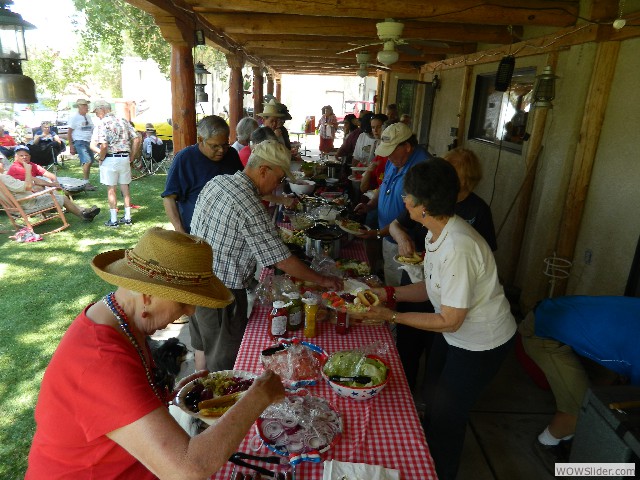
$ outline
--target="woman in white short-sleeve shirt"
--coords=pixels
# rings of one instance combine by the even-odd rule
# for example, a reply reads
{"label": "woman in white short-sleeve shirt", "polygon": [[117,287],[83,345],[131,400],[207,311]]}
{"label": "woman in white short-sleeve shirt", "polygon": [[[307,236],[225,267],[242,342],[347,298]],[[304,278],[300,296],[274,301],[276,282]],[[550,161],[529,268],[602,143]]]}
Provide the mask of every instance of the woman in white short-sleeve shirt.
{"label": "woman in white short-sleeve shirt", "polygon": [[[442,333],[436,336],[427,364],[425,395],[427,406],[424,428],[439,478],[443,480],[456,478],[470,409],[486,386],[496,374],[511,346],[516,329],[516,325],[502,287],[499,282],[493,253],[483,237],[469,224],[454,213],[459,186],[457,174],[453,166],[440,157],[413,166],[405,176],[404,201],[411,218],[425,226],[429,231],[425,239],[424,281],[402,287],[373,289],[387,307],[374,307],[365,316],[365,322],[384,321]],[[393,310],[396,302],[420,302],[430,299],[436,313],[410,312],[400,313]]]}

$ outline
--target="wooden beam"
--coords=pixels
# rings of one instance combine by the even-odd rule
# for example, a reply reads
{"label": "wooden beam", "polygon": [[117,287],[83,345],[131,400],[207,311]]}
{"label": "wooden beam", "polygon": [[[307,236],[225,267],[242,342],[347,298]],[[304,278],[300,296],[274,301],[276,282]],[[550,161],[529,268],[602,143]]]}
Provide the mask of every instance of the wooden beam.
{"label": "wooden beam", "polygon": [[[272,35],[262,34],[258,35],[234,34],[230,37],[239,45],[247,49],[261,48],[318,50],[338,52],[369,43],[361,38],[353,37],[327,37],[319,35],[296,36],[285,39],[280,35]],[[476,43],[468,43],[452,44],[448,47],[440,46],[428,46],[409,42],[409,46],[428,54],[443,54],[448,55],[474,53],[477,48]],[[382,48],[382,44],[367,48],[370,51]],[[354,56],[356,51],[352,52]]]}
{"label": "wooden beam", "polygon": [[178,151],[190,145],[195,144],[197,140],[196,129],[195,95],[194,84],[194,65],[191,47],[183,45],[172,45],[171,52],[171,94],[174,151]]}
{"label": "wooden beam", "polygon": [[598,40],[599,32],[603,26],[588,24],[575,27],[566,28],[552,34],[502,47],[480,51],[476,53],[431,63],[423,67],[423,73],[432,73],[437,70],[445,70],[453,68],[460,68],[466,65],[474,65],[498,62],[502,56],[511,54],[517,58],[548,53],[563,48]]}
{"label": "wooden beam", "polygon": [[469,66],[466,66],[464,71],[463,82],[461,87],[460,98],[458,109],[457,137],[456,135],[457,145],[462,146],[465,137],[466,117],[468,101],[471,94],[472,78],[473,69]]}
{"label": "wooden beam", "polygon": [[574,24],[578,13],[578,1],[526,0],[495,0],[489,3],[477,0],[410,0],[399,2],[371,2],[364,6],[360,0],[307,0],[303,1],[289,0],[270,1],[260,0],[185,0],[197,13],[209,13],[219,10],[252,13],[287,14],[294,12],[303,15],[335,17],[359,17],[366,16],[372,19],[381,20],[387,18],[423,18],[434,22],[457,23],[476,23],[500,25],[544,25],[562,27]]}
{"label": "wooden beam", "polygon": [[[331,18],[312,16],[268,14],[211,13],[202,15],[210,24],[215,25],[229,35],[240,34],[314,35],[340,36],[346,33],[351,37],[369,38],[375,41],[378,38],[375,23],[368,19],[358,18]],[[405,23],[403,38],[409,39],[413,38],[435,40],[439,41],[495,43],[503,44],[511,43],[513,37],[507,28],[501,26],[458,24],[442,24],[411,21]],[[515,35],[521,35],[522,28],[514,28]]]}
{"label": "wooden beam", "polygon": [[236,128],[237,124],[242,117],[243,111],[243,80],[242,71],[245,61],[245,57],[239,54],[234,55],[228,54],[225,56],[231,71],[229,81],[229,118],[228,122],[230,130],[229,139],[236,139]]}
{"label": "wooden beam", "polygon": [[[356,63],[355,55],[339,55],[329,52],[316,51],[294,50],[261,49],[246,50],[254,56],[258,56],[265,61],[269,59],[276,59],[289,60],[293,59],[300,60],[308,59],[311,61],[318,61],[318,59],[322,59],[333,62],[337,61],[341,63]],[[399,61],[420,63],[422,64],[436,61],[445,58],[441,55],[412,56],[400,53]],[[372,52],[371,63],[376,63],[375,52]]]}
{"label": "wooden beam", "polygon": [[[589,187],[594,162],[615,70],[620,46],[620,42],[603,42],[598,45],[595,61],[584,109],[585,114],[580,129],[571,177],[566,197],[562,220],[560,224],[560,232],[556,247],[557,255],[572,261],[574,257],[577,238],[579,233]],[[566,291],[566,280],[561,280],[556,285],[556,295],[564,295]]]}
{"label": "wooden beam", "polygon": [[618,5],[621,1],[591,0],[583,0],[580,4],[580,9],[579,13],[581,17],[596,22],[601,22],[610,21],[616,18],[618,14]]}

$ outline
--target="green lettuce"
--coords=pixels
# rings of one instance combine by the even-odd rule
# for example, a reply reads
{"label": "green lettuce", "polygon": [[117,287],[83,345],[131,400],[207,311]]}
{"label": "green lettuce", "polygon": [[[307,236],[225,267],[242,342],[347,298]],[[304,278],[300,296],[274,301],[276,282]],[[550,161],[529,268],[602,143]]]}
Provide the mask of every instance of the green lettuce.
{"label": "green lettuce", "polygon": [[328,376],[338,375],[339,376],[353,376],[362,375],[371,377],[371,382],[367,384],[361,384],[354,382],[340,383],[352,387],[368,387],[378,385],[384,382],[387,376],[387,368],[383,363],[376,359],[366,357],[362,354],[357,352],[348,352],[337,352],[331,355],[324,366],[324,373]]}

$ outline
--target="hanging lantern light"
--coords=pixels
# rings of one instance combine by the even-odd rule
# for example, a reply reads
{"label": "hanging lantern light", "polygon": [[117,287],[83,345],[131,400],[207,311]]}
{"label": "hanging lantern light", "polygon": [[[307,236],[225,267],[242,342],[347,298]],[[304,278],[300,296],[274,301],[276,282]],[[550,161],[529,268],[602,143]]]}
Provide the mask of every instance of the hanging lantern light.
{"label": "hanging lantern light", "polygon": [[553,108],[552,100],[555,98],[555,79],[559,78],[558,76],[554,75],[550,66],[545,66],[545,67],[541,75],[536,76],[536,81],[533,93],[533,106],[537,108]]}
{"label": "hanging lantern light", "polygon": [[208,102],[208,94],[204,90],[205,86],[207,85],[208,79],[207,75],[210,75],[210,72],[206,70],[205,65],[201,62],[197,62],[194,69],[195,77],[196,102],[200,103],[204,102]]}
{"label": "hanging lantern light", "polygon": [[37,103],[34,81],[29,77],[22,74],[21,62],[27,60],[27,54],[24,36],[24,29],[34,29],[35,26],[23,20],[22,16],[7,9],[7,5],[13,4],[11,0],[0,0],[0,103]]}

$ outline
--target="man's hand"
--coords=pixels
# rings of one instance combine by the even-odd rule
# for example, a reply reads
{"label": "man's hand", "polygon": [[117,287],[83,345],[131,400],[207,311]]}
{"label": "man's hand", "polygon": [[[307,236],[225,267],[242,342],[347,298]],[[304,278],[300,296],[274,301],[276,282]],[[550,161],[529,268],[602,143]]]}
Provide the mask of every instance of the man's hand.
{"label": "man's hand", "polygon": [[362,202],[364,203],[360,203],[354,208],[354,212],[357,214],[362,214],[366,213],[371,210],[370,209],[369,205],[370,204]]}
{"label": "man's hand", "polygon": [[344,284],[342,279],[338,277],[332,276],[323,276],[323,280],[321,286],[332,289],[334,291],[339,291],[343,290],[343,286]]}

